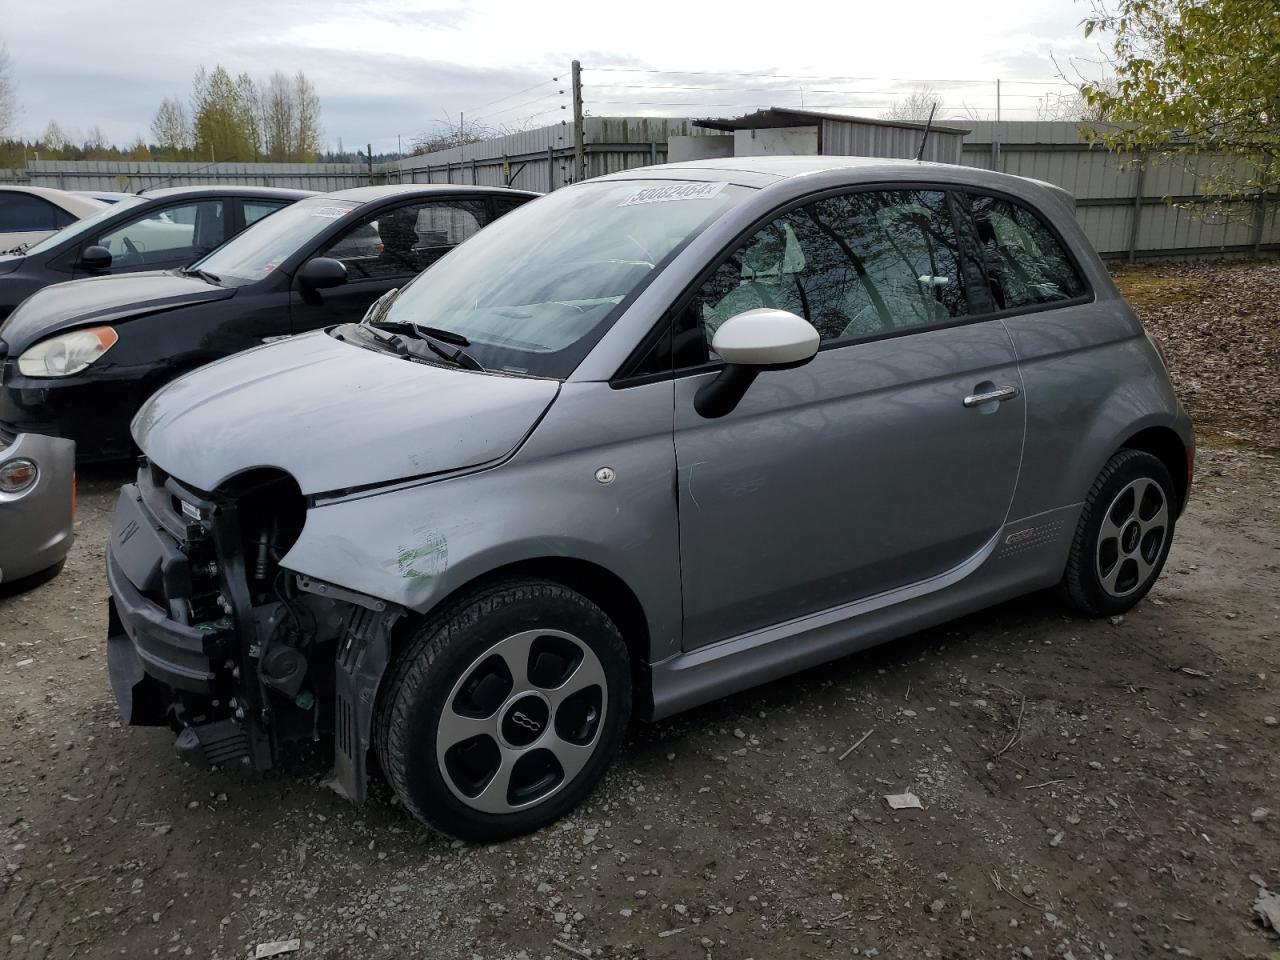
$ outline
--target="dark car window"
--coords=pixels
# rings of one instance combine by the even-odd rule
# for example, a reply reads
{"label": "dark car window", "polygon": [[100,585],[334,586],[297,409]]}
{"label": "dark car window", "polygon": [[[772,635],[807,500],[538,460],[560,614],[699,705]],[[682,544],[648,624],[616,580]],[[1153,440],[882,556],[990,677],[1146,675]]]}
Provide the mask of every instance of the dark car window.
{"label": "dark car window", "polygon": [[[50,230],[57,230],[71,222],[75,219],[43,198],[30,194],[11,192],[0,192],[0,232],[30,232]],[[63,214],[63,218],[58,217],[59,212]]]}
{"label": "dark car window", "polygon": [[106,247],[113,254],[113,263],[123,266],[189,252],[194,256],[210,250],[222,243],[225,238],[224,202],[220,200],[205,200],[167,207],[128,221],[92,238],[90,242]]}
{"label": "dark car window", "polygon": [[492,201],[494,209],[495,219],[500,217],[529,201],[529,197],[494,197]]}
{"label": "dark car window", "polygon": [[486,204],[481,200],[458,200],[454,201],[428,201],[409,204],[368,216],[339,238],[320,255],[341,260],[346,265],[350,280],[371,279],[415,275],[428,267],[455,246],[479,231],[487,219]]}
{"label": "dark car window", "polygon": [[683,320],[685,332],[677,331],[677,366],[706,362],[708,346],[719,326],[734,315],[756,308],[784,309],[810,321],[825,342],[862,339],[943,324],[967,312],[956,234],[943,191],[902,190],[857,192],[824,199],[794,209],[772,221],[745,241],[701,286]]}
{"label": "dark car window", "polygon": [[243,206],[244,227],[247,227],[267,216],[283,208],[287,203],[283,201],[253,200],[245,200]]}
{"label": "dark car window", "polygon": [[1053,234],[1037,215],[1026,207],[1007,199],[985,195],[969,194],[968,200],[990,292],[995,308],[1000,310],[1073,299],[1085,294],[1086,288],[1071,259]]}

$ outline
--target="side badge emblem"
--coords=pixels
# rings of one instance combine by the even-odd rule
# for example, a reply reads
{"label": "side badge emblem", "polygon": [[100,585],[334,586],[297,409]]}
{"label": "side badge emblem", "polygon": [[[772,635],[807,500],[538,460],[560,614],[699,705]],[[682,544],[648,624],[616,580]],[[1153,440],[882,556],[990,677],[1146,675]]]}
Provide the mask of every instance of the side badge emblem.
{"label": "side badge emblem", "polygon": [[595,473],[595,478],[600,484],[605,485],[611,484],[615,480],[616,475],[613,469],[609,467],[601,467]]}

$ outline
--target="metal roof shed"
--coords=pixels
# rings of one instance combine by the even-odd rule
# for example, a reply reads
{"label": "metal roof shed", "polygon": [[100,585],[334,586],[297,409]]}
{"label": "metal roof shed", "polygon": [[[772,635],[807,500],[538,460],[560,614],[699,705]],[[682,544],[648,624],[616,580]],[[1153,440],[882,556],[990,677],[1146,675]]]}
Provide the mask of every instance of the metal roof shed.
{"label": "metal roof shed", "polygon": [[[703,119],[693,121],[696,127],[732,133],[734,138],[734,155],[804,155],[857,156],[911,159],[917,157],[926,124],[860,117],[836,113],[773,107],[732,119]],[[969,130],[933,124],[930,128],[922,159],[936,162],[959,163],[963,141]]]}

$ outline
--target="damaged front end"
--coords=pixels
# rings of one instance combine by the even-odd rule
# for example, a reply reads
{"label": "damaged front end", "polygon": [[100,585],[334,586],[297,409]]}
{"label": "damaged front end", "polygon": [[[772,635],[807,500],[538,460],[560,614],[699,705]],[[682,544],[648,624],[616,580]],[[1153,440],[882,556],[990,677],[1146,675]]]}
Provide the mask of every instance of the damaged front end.
{"label": "damaged front end", "polygon": [[108,655],[110,679],[123,721],[135,725],[169,725],[177,732],[176,751],[198,767],[241,763],[262,771],[273,767],[292,746],[332,743],[336,789],[354,801],[364,800],[367,787],[367,761],[378,685],[387,662],[392,628],[405,612],[400,606],[291,573],[278,563],[301,533],[307,505],[295,482],[283,471],[258,470],[242,475],[212,495],[190,489],[144,459],[136,482],[122,487],[107,553],[110,600]]}

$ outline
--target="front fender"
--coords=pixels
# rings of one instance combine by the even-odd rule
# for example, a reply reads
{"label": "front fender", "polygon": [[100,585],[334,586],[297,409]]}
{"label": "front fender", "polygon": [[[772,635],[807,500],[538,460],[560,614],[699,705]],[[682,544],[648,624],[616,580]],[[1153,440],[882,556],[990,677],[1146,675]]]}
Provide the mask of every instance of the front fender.
{"label": "front fender", "polygon": [[[671,437],[670,383],[614,392],[605,384],[569,385],[521,450],[507,463],[481,471],[315,505],[309,510],[303,532],[281,563],[287,569],[400,605],[424,615],[469,582],[511,564],[549,558],[578,560],[604,569],[628,585],[644,609],[655,659],[680,650],[680,588],[674,452]],[[615,481],[601,484],[594,475],[604,465],[614,470]],[[614,405],[624,406],[626,414],[608,409]]]}

